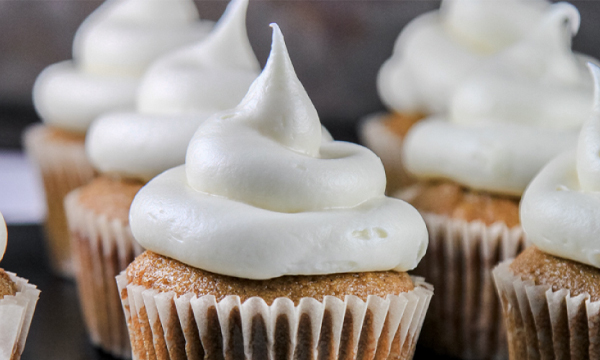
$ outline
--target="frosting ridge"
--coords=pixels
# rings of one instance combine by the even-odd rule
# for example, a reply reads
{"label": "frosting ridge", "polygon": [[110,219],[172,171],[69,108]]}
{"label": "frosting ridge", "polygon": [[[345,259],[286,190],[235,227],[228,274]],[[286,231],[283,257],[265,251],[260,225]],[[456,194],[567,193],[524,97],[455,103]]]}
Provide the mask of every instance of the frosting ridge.
{"label": "frosting ridge", "polygon": [[328,134],[323,131],[316,111],[294,71],[281,33],[277,25],[273,25],[272,49],[266,66],[237,107],[211,116],[198,129],[188,147],[185,165],[167,171],[150,181],[136,196],[130,210],[130,222],[133,234],[141,245],[148,249],[196,267],[226,275],[255,279],[264,279],[287,275],[301,275],[364,271],[391,270],[405,271],[415,267],[424,254],[428,239],[425,223],[416,210],[405,202],[384,196],[385,176],[380,160],[369,150],[354,144],[330,140]]}
{"label": "frosting ridge", "polygon": [[116,173],[122,176],[148,180],[167,169],[184,163],[187,144],[200,124],[212,114],[234,106],[243,98],[253,80],[259,75],[259,64],[250,46],[246,31],[245,19],[248,0],[235,0],[230,3],[213,31],[204,39],[159,58],[148,70],[140,82],[136,103],[137,111],[113,112],[102,115],[93,122],[86,139],[86,150],[93,165],[102,172]]}
{"label": "frosting ridge", "polygon": [[377,82],[378,91],[382,100],[386,106],[398,112],[417,112],[427,114],[434,114],[448,111],[448,100],[459,84],[476,68],[487,61],[490,57],[520,40],[534,28],[550,4],[544,0],[527,1],[519,0],[489,1],[443,0],[440,9],[421,15],[409,23],[401,32],[396,42],[392,56],[383,65],[378,75]]}
{"label": "frosting ridge", "polygon": [[581,130],[576,149],[572,149],[558,156],[545,166],[528,187],[523,196],[520,210],[522,226],[530,241],[543,251],[561,257],[584,263],[596,267],[600,267],[600,243],[596,240],[600,230],[600,224],[597,220],[600,215],[600,199],[598,175],[600,168],[600,68],[590,63],[590,69],[595,80],[595,94],[593,111]]}
{"label": "frosting ridge", "polygon": [[73,60],[61,62],[47,67],[36,80],[33,91],[34,104],[43,121],[50,125],[76,132],[85,132],[95,117],[107,111],[119,109],[132,108],[139,79],[153,60],[161,54],[193,41],[203,38],[212,26],[211,22],[199,21],[197,11],[192,0],[158,0],[154,1],[132,0],[108,0],[92,13],[82,24],[76,33],[73,48]]}
{"label": "frosting ridge", "polygon": [[575,144],[581,125],[589,115],[592,99],[592,82],[584,63],[587,58],[571,52],[571,38],[577,31],[580,19],[576,8],[567,3],[557,3],[548,7],[531,33],[477,67],[455,90],[449,102],[448,116],[432,117],[415,125],[405,138],[404,159],[407,169],[419,177],[449,179],[474,189],[515,196],[520,196],[535,174],[550,160]]}

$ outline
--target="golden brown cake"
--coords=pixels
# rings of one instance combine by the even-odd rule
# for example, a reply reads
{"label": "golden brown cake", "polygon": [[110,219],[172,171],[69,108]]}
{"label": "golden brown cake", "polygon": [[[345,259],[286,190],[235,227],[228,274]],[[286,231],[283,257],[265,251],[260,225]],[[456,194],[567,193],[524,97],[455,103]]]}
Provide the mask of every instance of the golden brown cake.
{"label": "golden brown cake", "polygon": [[510,264],[510,268],[515,275],[520,277],[525,280],[531,280],[537,285],[548,285],[555,291],[562,289],[570,290],[571,296],[577,296],[584,293],[590,295],[591,301],[596,301],[600,300],[600,269],[574,261],[553,256],[541,251],[536,246],[531,246],[522,253]]}
{"label": "golden brown cake", "polygon": [[412,186],[407,190],[400,193],[399,197],[415,206],[420,212],[444,215],[454,219],[459,219],[469,222],[480,221],[487,225],[499,222],[506,224],[510,228],[519,225],[519,199],[515,197],[503,196],[481,191],[472,190],[453,182],[445,181],[430,181],[428,182],[421,182]]}
{"label": "golden brown cake", "polygon": [[1,299],[8,295],[13,295],[17,292],[17,288],[15,283],[11,280],[9,276],[4,270],[0,268],[0,299]]}
{"label": "golden brown cake", "polygon": [[252,280],[221,275],[188,266],[178,261],[146,250],[127,269],[126,273],[129,283],[164,292],[174,291],[178,296],[193,292],[196,296],[215,295],[217,302],[229,295],[238,295],[242,303],[253,296],[260,296],[269,306],[277,298],[281,297],[290,298],[297,306],[300,298],[311,297],[321,302],[326,295],[334,296],[343,300],[346,295],[354,295],[365,301],[370,294],[384,298],[389,294],[398,294],[414,290],[414,285],[407,273],[390,271],[304,276],[287,276],[266,280]]}
{"label": "golden brown cake", "polygon": [[425,118],[425,114],[415,113],[402,113],[392,112],[384,117],[382,120],[384,126],[400,138],[403,139],[413,125],[424,118]]}
{"label": "golden brown cake", "polygon": [[90,211],[100,214],[107,214],[111,219],[115,219],[128,223],[129,209],[135,195],[144,184],[142,181],[130,179],[119,179],[104,175],[95,179],[87,185],[79,188],[79,200],[81,205]]}

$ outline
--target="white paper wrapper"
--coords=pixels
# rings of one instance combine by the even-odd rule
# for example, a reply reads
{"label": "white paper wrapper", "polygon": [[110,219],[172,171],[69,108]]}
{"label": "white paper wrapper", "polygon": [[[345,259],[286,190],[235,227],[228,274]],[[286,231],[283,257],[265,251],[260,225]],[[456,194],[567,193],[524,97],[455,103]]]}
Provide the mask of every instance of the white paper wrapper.
{"label": "white paper wrapper", "polygon": [[551,287],[546,285],[535,285],[531,280],[524,280],[519,276],[514,275],[509,266],[513,260],[508,260],[498,265],[494,270],[494,278],[502,304],[507,327],[508,343],[511,359],[558,359],[600,359],[600,301],[591,301],[589,294],[582,294],[572,297],[568,289],[553,291]]}
{"label": "white paper wrapper", "polygon": [[525,237],[520,225],[509,229],[504,223],[496,223],[489,226],[480,221],[469,222],[429,213],[421,213],[428,227],[430,241],[427,252],[414,273],[426,278],[435,287],[436,295],[433,299],[426,319],[422,338],[424,345],[440,353],[463,359],[503,359],[507,357],[507,349],[501,309],[492,278],[492,268],[505,259],[513,258],[525,248]]}
{"label": "white paper wrapper", "polygon": [[0,359],[5,360],[17,360],[21,357],[25,344],[34,312],[39,296],[40,292],[35,285],[29,284],[28,280],[18,277],[14,273],[7,272],[11,279],[16,284],[17,292],[14,296],[6,296],[0,300]]}
{"label": "white paper wrapper", "polygon": [[253,297],[241,304],[239,296],[227,296],[218,303],[213,296],[196,297],[193,293],[177,297],[173,292],[164,293],[128,283],[125,271],[116,277],[130,334],[134,359],[312,359],[411,359],[430,300],[434,289],[420,278],[414,278],[415,290],[399,295],[388,295],[386,299],[370,295],[366,302],[354,296],[346,296],[345,301],[327,295],[322,302],[312,298],[302,298],[297,307],[289,298],[277,298],[270,307],[261,298]]}
{"label": "white paper wrapper", "polygon": [[565,289],[553,291],[551,287],[546,285],[535,285],[531,280],[524,280],[519,276],[515,276],[509,267],[512,260],[508,260],[497,266],[493,272],[498,292],[500,296],[507,326],[507,333],[510,355],[511,359],[573,359],[600,359],[600,301],[591,302],[589,294],[581,294],[577,296],[571,296],[569,291]]}
{"label": "white paper wrapper", "polygon": [[111,219],[105,214],[97,214],[79,204],[79,190],[74,190],[65,198],[65,206],[72,240],[74,267],[79,297],[85,321],[91,341],[95,345],[117,357],[130,358],[131,354],[130,344],[128,340],[127,329],[121,306],[121,302],[114,278],[132,262],[143,250],[134,239],[128,223],[124,223],[117,219]]}
{"label": "white paper wrapper", "polygon": [[415,178],[408,173],[403,166],[402,157],[402,138],[395,134],[386,127],[383,121],[386,114],[374,114],[363,119],[359,128],[359,139],[361,143],[373,151],[381,160],[385,168],[387,180],[387,193],[390,194],[397,190],[415,182]]}
{"label": "white paper wrapper", "polygon": [[70,142],[51,139],[51,130],[45,125],[34,125],[27,129],[24,135],[24,146],[29,158],[39,166],[44,185],[47,203],[47,216],[45,226],[52,267],[57,274],[69,278],[73,276],[69,235],[63,205],[64,198],[70,191],[87,183],[94,178],[95,172],[87,159],[83,142]]}

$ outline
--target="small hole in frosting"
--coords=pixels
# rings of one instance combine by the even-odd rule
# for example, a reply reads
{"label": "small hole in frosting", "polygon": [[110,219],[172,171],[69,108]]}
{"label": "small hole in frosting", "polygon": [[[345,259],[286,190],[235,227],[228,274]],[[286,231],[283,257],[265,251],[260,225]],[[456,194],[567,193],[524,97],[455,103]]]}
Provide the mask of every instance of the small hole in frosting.
{"label": "small hole in frosting", "polygon": [[375,231],[379,238],[385,238],[389,235],[388,234],[384,229],[380,228],[375,228]]}

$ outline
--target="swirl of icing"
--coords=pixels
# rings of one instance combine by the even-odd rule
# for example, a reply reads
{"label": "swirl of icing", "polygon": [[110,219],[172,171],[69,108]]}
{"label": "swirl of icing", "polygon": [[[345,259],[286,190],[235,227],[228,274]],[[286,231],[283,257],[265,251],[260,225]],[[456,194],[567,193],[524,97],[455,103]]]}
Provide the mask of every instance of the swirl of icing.
{"label": "swirl of icing", "polygon": [[451,100],[447,121],[443,118],[433,117],[415,126],[406,137],[404,147],[404,159],[407,169],[419,177],[451,179],[471,188],[504,194],[520,196],[535,174],[551,159],[574,145],[583,120],[589,113],[592,100],[591,78],[583,65],[583,57],[573,54],[570,49],[572,34],[576,33],[579,23],[579,14],[573,6],[565,3],[557,3],[548,8],[539,25],[531,34],[480,66],[456,91]]}
{"label": "swirl of icing", "polygon": [[165,52],[205,37],[212,26],[211,22],[199,21],[197,11],[192,0],[107,0],[84,21],[76,33],[73,46],[73,60],[61,62],[47,67],[38,77],[34,85],[33,94],[34,104],[43,121],[51,125],[75,132],[85,132],[93,119],[104,112],[133,106],[137,87],[141,76],[153,60]]}
{"label": "swirl of icing", "polygon": [[1,261],[4,255],[6,249],[7,243],[7,227],[4,219],[2,214],[0,212],[0,261]]}
{"label": "swirl of icing", "polygon": [[600,243],[597,238],[600,233],[600,155],[600,68],[590,63],[590,67],[595,80],[595,102],[592,113],[582,128],[576,150],[567,151],[548,163],[529,185],[522,198],[520,210],[521,222],[529,240],[543,251],[561,257],[577,261],[596,267],[600,267]]}
{"label": "swirl of icing", "polygon": [[257,78],[240,104],[231,110],[215,114],[200,126],[189,145],[185,165],[166,171],[149,182],[136,196],[130,210],[130,225],[135,238],[146,249],[174,258],[189,265],[222,274],[253,279],[264,279],[287,275],[325,274],[347,272],[389,270],[405,271],[415,267],[424,254],[428,240],[427,231],[423,220],[413,207],[402,201],[384,197],[385,176],[381,162],[371,151],[358,145],[324,139],[317,112],[294,72],[281,32],[275,24],[271,53],[262,74]]}
{"label": "swirl of icing", "polygon": [[194,44],[170,53],[159,59],[152,65],[142,79],[138,91],[136,111],[108,113],[99,117],[92,124],[86,137],[86,150],[92,164],[101,172],[118,174],[125,177],[132,177],[148,180],[165,170],[184,163],[187,145],[198,126],[212,114],[234,107],[243,98],[251,84],[260,72],[260,66],[252,50],[247,36],[245,19],[248,0],[233,0],[212,32],[205,38]]}
{"label": "swirl of icing", "polygon": [[396,42],[392,57],[385,62],[378,75],[377,84],[380,96],[385,105],[398,112],[418,112],[428,114],[445,112],[448,107],[448,100],[456,88],[470,73],[493,55],[520,40],[534,28],[549,5],[545,0],[526,1],[520,0],[490,1],[455,0],[444,0],[439,11],[430,12],[416,18],[404,28]]}

